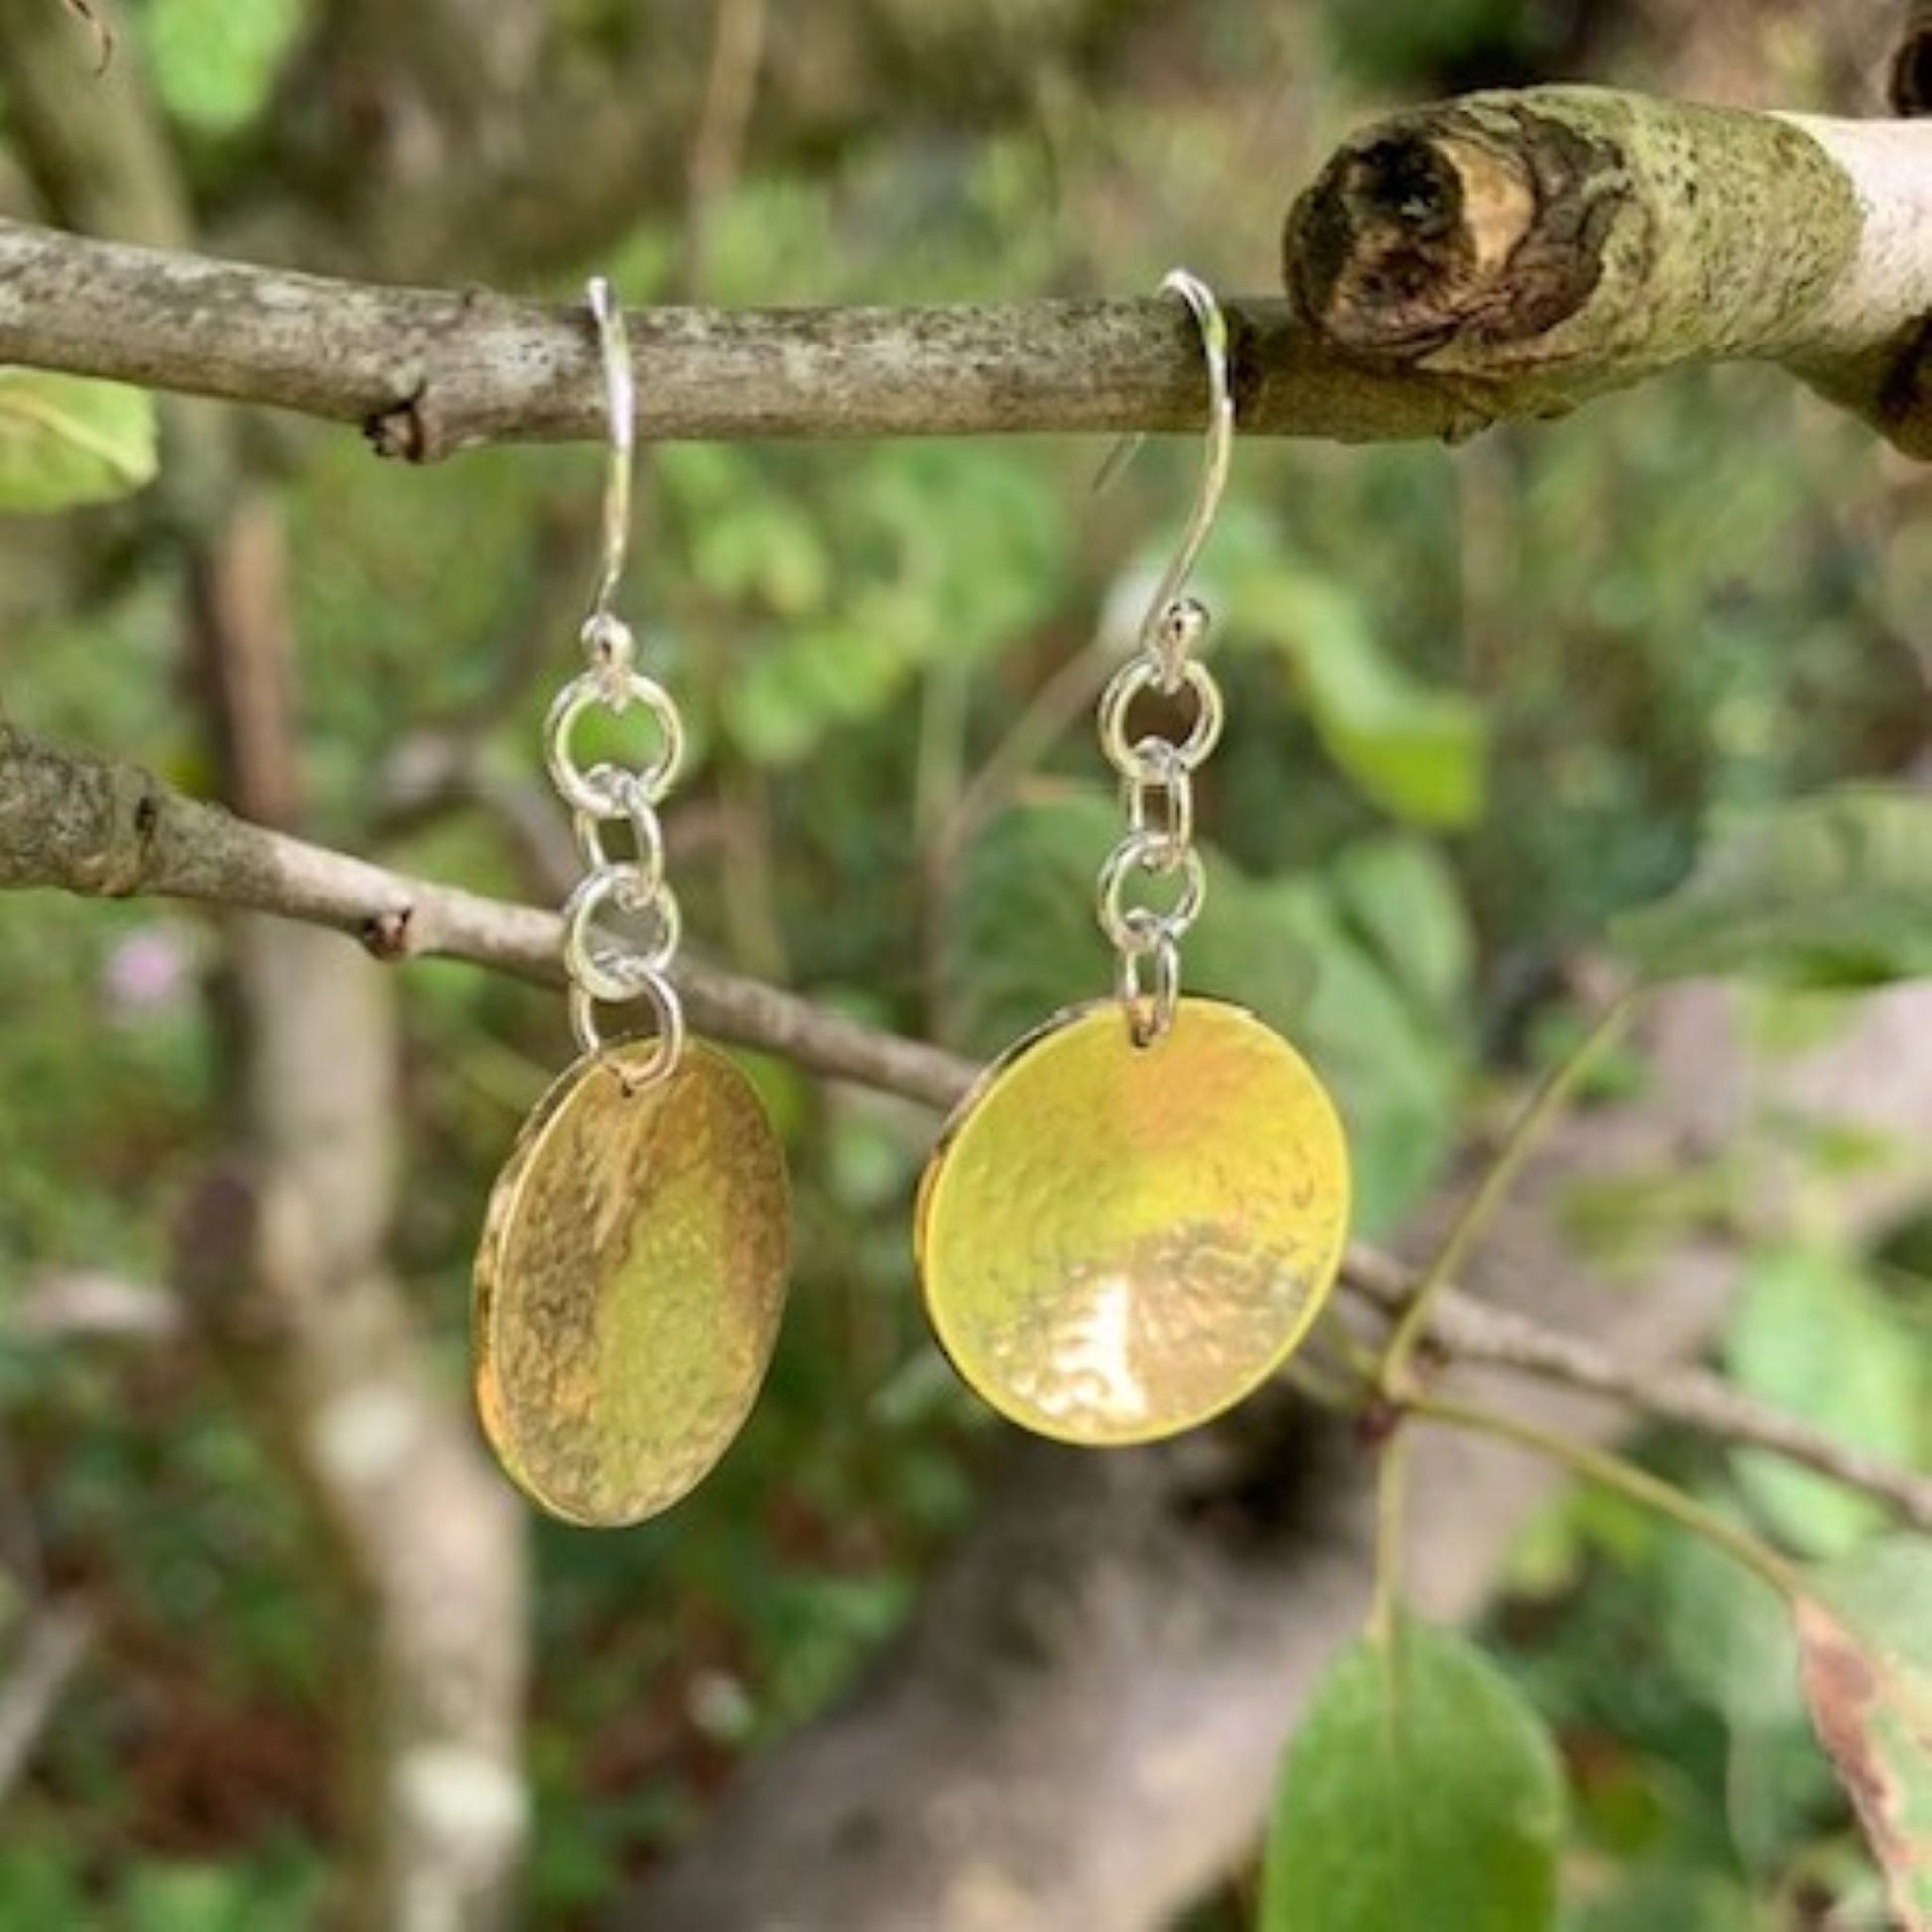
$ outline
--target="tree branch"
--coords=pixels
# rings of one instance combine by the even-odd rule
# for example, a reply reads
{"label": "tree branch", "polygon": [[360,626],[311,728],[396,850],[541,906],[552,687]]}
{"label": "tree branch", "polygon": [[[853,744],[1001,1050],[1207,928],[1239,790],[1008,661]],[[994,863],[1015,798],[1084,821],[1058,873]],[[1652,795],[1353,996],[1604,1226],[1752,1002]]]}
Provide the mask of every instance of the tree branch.
{"label": "tree branch", "polygon": [[29,1277],[13,1300],[10,1315],[0,1332],[8,1342],[61,1342],[101,1339],[154,1345],[178,1342],[187,1330],[179,1301],[162,1289],[89,1270],[57,1270]]}
{"label": "tree branch", "polygon": [[[459,1921],[480,1931],[511,1923],[528,1826],[520,1747],[528,1643],[522,1516],[478,1446],[473,1425],[436,1375],[390,1255],[401,1173],[396,1144],[399,1049],[393,981],[317,929],[257,916],[224,921],[229,973],[224,988],[241,1077],[232,1154],[202,1179],[182,1220],[175,1277],[183,1302],[265,1442],[316,1508],[342,1594],[344,1720],[335,1737],[343,1851],[317,1922],[331,1927]],[[186,625],[225,796],[240,810],[281,825],[299,821],[301,759],[281,519],[235,468],[223,481],[224,512],[190,548]]]}
{"label": "tree branch", "polygon": [[[186,799],[138,767],[56,747],[0,722],[0,888],[52,886],[94,897],[148,894],[264,912],[348,933],[379,958],[450,957],[487,966],[542,985],[562,984],[560,926],[556,915],[423,881],[240,820],[219,807]],[[687,961],[678,974],[693,1023],[723,1037],[791,1057],[820,1072],[945,1107],[963,1093],[972,1069],[939,1050],[884,1035],[757,982]]]}
{"label": "tree branch", "polygon": [[77,1601],[68,1600],[40,1605],[28,1614],[18,1634],[16,1661],[9,1676],[0,1686],[0,1805],[11,1795],[64,1692],[93,1645],[97,1627],[95,1614]]}
{"label": "tree branch", "polygon": [[47,207],[60,219],[94,234],[124,237],[168,248],[187,247],[193,234],[192,216],[138,45],[117,47],[112,61],[104,61],[100,25],[88,9],[71,11],[37,0],[0,0],[0,43],[6,48],[6,92],[14,120],[15,145]]}
{"label": "tree branch", "polygon": [[[1230,299],[1240,417],[1246,431],[1365,440],[1461,437],[1503,418],[1549,416],[1676,365],[1734,359],[1779,362],[1918,456],[1932,455],[1932,393],[1925,340],[1932,309],[1932,124],[1834,121],[1698,107],[1586,88],[1549,88],[1469,98],[1384,122],[1349,141],[1290,214],[1286,267],[1293,302]],[[489,294],[369,286],[0,224],[0,360],[295,410],[365,427],[379,451],[423,461],[489,441],[591,439],[604,431],[593,340],[583,313]],[[1172,301],[1141,299],[916,309],[646,310],[632,318],[640,434],[659,439],[1183,429],[1201,421],[1202,387],[1192,324]]]}
{"label": "tree branch", "polygon": [[[527,1643],[522,1519],[432,1364],[388,1256],[397,1187],[394,986],[313,929],[256,917],[228,921],[226,998],[241,1080],[237,1152],[194,1190],[177,1259],[179,1299],[271,1454],[312,1505],[335,1590],[343,1720],[333,1735],[340,1854],[319,1924],[508,1924],[528,1831],[520,1753]],[[254,489],[227,423],[210,410],[174,410],[166,477],[185,535],[185,633],[227,797],[254,816],[292,824],[300,801],[293,659],[280,517]],[[9,54],[6,94],[43,193],[57,212],[147,243],[178,247],[188,238],[189,197],[139,64],[124,59],[109,85],[73,69],[70,24],[56,46],[37,0],[0,0]],[[0,777],[0,818],[49,793],[45,766],[16,786],[11,764]],[[113,781],[87,788],[86,806],[112,829]],[[138,842],[150,803],[139,784],[122,792]]]}
{"label": "tree branch", "polygon": [[1285,274],[1298,308],[1335,345],[1386,371],[1427,372],[1461,390],[1476,418],[1553,414],[1684,362],[1741,359],[1778,362],[1920,458],[1932,456],[1932,393],[1924,360],[1932,311],[1932,128],[1917,124],[1832,120],[1689,105],[1600,89],[1566,87],[1472,96],[1393,118],[1348,140],[1291,211],[1284,236]]}
{"label": "tree branch", "polygon": [[[0,889],[51,885],[95,897],[147,893],[275,914],[355,935],[380,959],[439,956],[462,959],[543,984],[562,984],[557,916],[423,881],[249,824],[215,807],[184,799],[138,768],[63,750],[0,724]],[[1919,1527],[1932,1529],[1932,1480],[1882,1464],[1749,1399],[1712,1375],[1635,1368],[1593,1345],[1449,1289],[1426,1329],[1431,1347],[1456,1359],[1506,1368],[1621,1402],[1732,1443],[1762,1448],[1875,1496]],[[695,1024],[721,1037],[776,1053],[821,1073],[947,1110],[967,1091],[977,1070],[961,1057],[825,1012],[800,996],[688,961],[677,974]],[[1386,1314],[1398,1313],[1416,1288],[1413,1270],[1359,1242],[1348,1253],[1345,1283]]]}
{"label": "tree branch", "polygon": [[[595,440],[605,434],[601,382],[587,311],[488,294],[380,287],[94,241],[16,223],[0,223],[0,360],[285,409],[362,426],[380,453],[425,462],[485,442]],[[1190,428],[1203,419],[1198,343],[1186,314],[1170,300],[1145,298],[907,309],[637,310],[627,319],[638,377],[637,429],[648,440]],[[1460,405],[1426,379],[1396,376],[1366,384],[1274,301],[1237,299],[1227,304],[1240,345],[1245,423],[1257,431],[1393,438],[1441,436],[1456,426]]]}
{"label": "tree branch", "polygon": [[[1637,1370],[1587,1339],[1567,1333],[1452,1288],[1435,1307],[1426,1331],[1430,1350],[1454,1360],[1511,1370],[1559,1385],[1611,1398],[1653,1419],[1685,1426],[1718,1441],[1764,1449],[1885,1502],[1915,1528],[1932,1531],[1932,1478],[1884,1463],[1752,1399],[1717,1375],[1689,1367]],[[1387,1255],[1357,1242],[1348,1253],[1345,1285],[1392,1317],[1407,1306],[1414,1292],[1414,1272]]]}

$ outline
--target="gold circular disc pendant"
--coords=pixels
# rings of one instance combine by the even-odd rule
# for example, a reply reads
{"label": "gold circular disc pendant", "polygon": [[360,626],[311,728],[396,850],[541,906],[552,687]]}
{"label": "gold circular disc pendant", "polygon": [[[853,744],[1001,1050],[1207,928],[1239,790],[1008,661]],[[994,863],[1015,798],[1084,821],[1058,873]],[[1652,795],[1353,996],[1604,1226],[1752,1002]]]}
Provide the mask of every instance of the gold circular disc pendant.
{"label": "gold circular disc pendant", "polygon": [[477,1403],[486,1433],[508,1474],[546,1511],[584,1526],[621,1526],[653,1516],[679,1500],[715,1466],[743,1425],[765,1375],[780,1325],[789,1260],[789,1219],[782,1148],[749,1080],[724,1054],[693,1040],[668,1078],[629,1093],[619,1070],[647,1066],[658,1048],[648,1039],[618,1044],[600,1061],[580,1060],[551,1087],[525,1127],[492,1195],[475,1272],[474,1346]]}
{"label": "gold circular disc pendant", "polygon": [[1346,1236],[1350,1184],[1344,1132],[1326,1090],[1297,1051],[1244,1008],[1188,997],[1160,1042],[1136,1048],[1117,1002],[1077,1007],[1020,1042],[991,1067],[954,1115],[921,1182],[916,1251],[930,1317],[941,1344],[966,1382],[1010,1420],[1048,1437],[1093,1446],[1141,1443],[1183,1431],[1231,1407],[1273,1373],[1308,1331],[1334,1283]]}

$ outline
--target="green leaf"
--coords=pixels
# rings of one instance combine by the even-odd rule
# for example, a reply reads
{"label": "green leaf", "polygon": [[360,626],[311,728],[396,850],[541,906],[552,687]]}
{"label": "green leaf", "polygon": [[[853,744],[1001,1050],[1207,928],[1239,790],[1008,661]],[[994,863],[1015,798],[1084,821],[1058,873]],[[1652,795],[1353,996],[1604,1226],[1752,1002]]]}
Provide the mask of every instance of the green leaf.
{"label": "green leaf", "polygon": [[1794,1604],[1806,1696],[1820,1739],[1840,1772],[1885,1877],[1893,1909],[1905,1932],[1932,1932],[1932,1541],[1902,1537],[1869,1546],[1856,1557],[1818,1574],[1816,1596],[1800,1596]]}
{"label": "green leaf", "polygon": [[827,553],[824,529],[805,507],[759,481],[745,488],[725,513],[692,517],[689,544],[690,568],[697,581],[723,599],[757,604],[791,621],[822,612],[833,602],[832,561]]}
{"label": "green leaf", "polygon": [[1387,1646],[1365,1639],[1346,1652],[1317,1686],[1284,1762],[1268,1836],[1260,1923],[1263,1932],[1531,1932],[1555,1923],[1558,1855],[1565,1819],[1564,1786],[1554,1746],[1540,1720],[1504,1675],[1467,1641],[1451,1632],[1404,1619]]}
{"label": "green leaf", "polygon": [[1472,702],[1456,694],[1436,693],[1408,684],[1387,683],[1371,691],[1357,673],[1345,698],[1337,678],[1310,687],[1314,719],[1325,746],[1338,764],[1370,798],[1400,818],[1417,825],[1447,829],[1469,827],[1481,818],[1484,800],[1483,769],[1485,735],[1481,715]]}
{"label": "green leaf", "polygon": [[1758,1740],[1767,1733],[1803,1729],[1804,1714],[1797,1682],[1797,1652],[1784,1599],[1765,1582],[1702,1536],[1674,1528],[1667,1532],[1660,1550],[1660,1632],[1666,1652],[1682,1681],[1725,1718],[1733,1732]]}
{"label": "green leaf", "polygon": [[1786,987],[1870,986],[1932,975],[1932,796],[1863,786],[1805,799],[1725,823],[1684,885],[1662,901],[1617,920],[1612,933],[1620,949],[1652,979],[1735,974]]}
{"label": "green leaf", "polygon": [[1392,834],[1352,842],[1336,856],[1330,875],[1343,914],[1420,1008],[1456,1022],[1467,1012],[1472,992],[1475,941],[1470,919],[1456,879],[1438,849],[1418,838]]}
{"label": "green leaf", "polygon": [[1110,801],[1092,790],[1036,787],[981,825],[968,848],[947,902],[944,951],[945,1034],[949,1041],[977,1057],[990,1057],[1060,1007],[1101,996],[1111,983],[1107,950],[1092,913],[1095,873],[1120,832],[1120,820]]}
{"label": "green leaf", "polygon": [[1535,13],[1519,0],[1437,0],[1429,7],[1376,8],[1329,1],[1321,10],[1337,59],[1350,77],[1378,95],[1407,94],[1438,84],[1445,71],[1467,70],[1474,64],[1498,65],[1500,51],[1508,50],[1527,63],[1535,61]]}
{"label": "green leaf", "polygon": [[124,497],[150,481],[156,470],[155,408],[151,395],[132,387],[23,369],[0,368],[0,511],[47,512]]}
{"label": "green leaf", "polygon": [[1753,1895],[1734,1880],[1710,1870],[1687,1866],[1660,1865],[1620,1875],[1613,1891],[1581,1904],[1574,1932],[1741,1932],[1760,1923]]}
{"label": "green leaf", "polygon": [[[1922,1376],[1913,1344],[1863,1278],[1846,1258],[1828,1249],[1791,1245],[1755,1256],[1725,1339],[1726,1364],[1741,1388],[1852,1447],[1909,1465],[1917,1453]],[[1881,1506],[1867,1496],[1764,1451],[1739,1450],[1733,1460],[1748,1497],[1787,1541],[1811,1557],[1831,1557],[1847,1551],[1887,1521]]]}
{"label": "green leaf", "polygon": [[723,721],[736,743],[758,762],[779,769],[795,766],[809,757],[827,733],[883,709],[912,671],[890,630],[858,621],[855,615],[799,624],[773,636],[737,671],[723,697]]}
{"label": "green leaf", "polygon": [[26,1821],[17,1818],[11,1824],[7,1844],[0,1846],[0,1925],[84,1925],[90,1904],[84,1852],[69,1833],[53,1832],[46,1837],[29,1837]]}
{"label": "green leaf", "polygon": [[184,122],[212,134],[244,126],[265,105],[278,69],[304,14],[298,0],[150,0],[140,18],[149,44],[149,57],[166,107]]}
{"label": "green leaf", "polygon": [[936,663],[955,668],[998,653],[1022,639],[1052,610],[1064,582],[1065,514],[1049,486],[1009,452],[940,445],[881,446],[841,476],[838,489],[810,489],[814,469],[745,456],[681,458],[665,474],[697,579],[720,603],[780,621],[734,664],[722,706],[727,732],[756,761],[777,767],[798,764],[836,731],[886,712],[913,680]]}
{"label": "green leaf", "polygon": [[1257,1001],[1257,1010],[1303,1045],[1334,1091],[1348,1129],[1354,1174],[1355,1224],[1366,1235],[1387,1231],[1424,1193],[1449,1153],[1467,1065],[1467,1043],[1459,1032],[1417,1005],[1387,969],[1355,939],[1336,911],[1333,895],[1318,881],[1288,880],[1275,885],[1275,916],[1294,932],[1305,955],[1315,963],[1311,987],[1291,1010],[1279,1014]]}
{"label": "green leaf", "polygon": [[210,1864],[160,1862],[136,1865],[131,1874],[123,1907],[129,1932],[239,1932],[244,1925],[261,1922],[250,1915],[251,1874],[244,1867],[237,1869]]}
{"label": "green leaf", "polygon": [[1240,623],[1231,640],[1265,644],[1288,658],[1306,696],[1315,730],[1334,760],[1369,798],[1409,824],[1446,829],[1466,827],[1481,817],[1485,791],[1486,727],[1480,708],[1467,695],[1425,687],[1378,642],[1363,606],[1352,590],[1275,561],[1263,569],[1252,560],[1230,585],[1228,601]]}

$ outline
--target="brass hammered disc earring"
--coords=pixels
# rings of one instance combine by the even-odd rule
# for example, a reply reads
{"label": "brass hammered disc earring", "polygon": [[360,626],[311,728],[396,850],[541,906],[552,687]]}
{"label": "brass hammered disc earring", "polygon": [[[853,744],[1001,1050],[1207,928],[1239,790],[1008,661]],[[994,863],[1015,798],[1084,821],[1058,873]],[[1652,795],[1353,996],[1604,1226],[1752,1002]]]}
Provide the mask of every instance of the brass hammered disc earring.
{"label": "brass hammered disc earring", "polygon": [[[1045,1436],[1094,1447],[1145,1442],[1175,1434],[1229,1409],[1273,1373],[1310,1329],[1333,1285],[1345,1241],[1349,1195],[1347,1147],[1335,1108],[1315,1074],[1288,1043],[1241,1006],[1180,994],[1179,941],[1202,910],[1206,878],[1193,842],[1192,776],[1218,741],[1223,717],[1220,689],[1195,652],[1208,626],[1204,607],[1182,594],[1224,489],[1234,430],[1226,322],[1209,289],[1180,270],[1161,285],[1185,301],[1201,331],[1212,397],[1204,476],[1193,518],[1142,623],[1138,653],[1113,677],[1098,706],[1101,744],[1120,779],[1129,828],[1099,873],[1098,918],[1119,959],[1117,997],[1063,1011],[995,1061],[952,1117],[922,1178],[917,1210],[917,1263],[937,1339],[967,1383],[1008,1419]],[[1130,732],[1130,711],[1150,691],[1192,714],[1181,740]],[[1137,882],[1166,908],[1129,900]]]}
{"label": "brass hammered disc earring", "polygon": [[[754,1090],[730,1058],[687,1037],[681,1004],[669,975],[681,928],[657,810],[679,774],[684,729],[669,692],[636,668],[637,640],[611,607],[627,555],[634,439],[633,377],[621,313],[602,278],[589,284],[611,418],[602,570],[581,636],[589,667],[562,690],[547,719],[547,768],[572,817],[586,873],[563,908],[571,1025],[582,1054],[537,1104],[494,1188],[476,1265],[473,1327],[476,1401],[484,1430],[507,1473],[543,1509],[578,1525],[614,1527],[646,1519],[675,1503],[711,1470],[737,1435],[761,1385],[780,1325],[789,1262],[789,1213],[782,1148]],[[571,747],[579,720],[594,710],[650,723],[651,753],[641,765],[580,764]],[[643,1037],[603,1038],[597,1006],[636,1003],[651,1011],[655,1030]],[[629,850],[615,857],[606,841],[627,827]],[[621,939],[599,925],[617,916],[631,936]]]}

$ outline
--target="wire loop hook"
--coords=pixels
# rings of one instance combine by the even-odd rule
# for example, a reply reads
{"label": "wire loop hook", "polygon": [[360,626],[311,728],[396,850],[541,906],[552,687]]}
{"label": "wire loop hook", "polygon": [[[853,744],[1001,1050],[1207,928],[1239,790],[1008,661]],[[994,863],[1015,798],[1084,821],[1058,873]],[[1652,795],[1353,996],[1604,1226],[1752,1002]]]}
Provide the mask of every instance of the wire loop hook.
{"label": "wire loop hook", "polygon": [[1198,326],[1209,386],[1209,410],[1201,477],[1194,505],[1179,544],[1157,585],[1140,628],[1140,643],[1160,660],[1169,657],[1162,634],[1171,626],[1171,614],[1188,583],[1218,513],[1230,468],[1235,430],[1229,333],[1226,317],[1210,288],[1190,271],[1176,267],[1160,284],[1162,294],[1177,294],[1184,301]]}
{"label": "wire loop hook", "polygon": [[627,561],[631,517],[635,433],[635,381],[624,316],[607,278],[598,275],[587,283],[586,296],[596,327],[605,391],[609,450],[603,505],[602,564],[584,633],[588,643],[616,621],[611,606]]}

